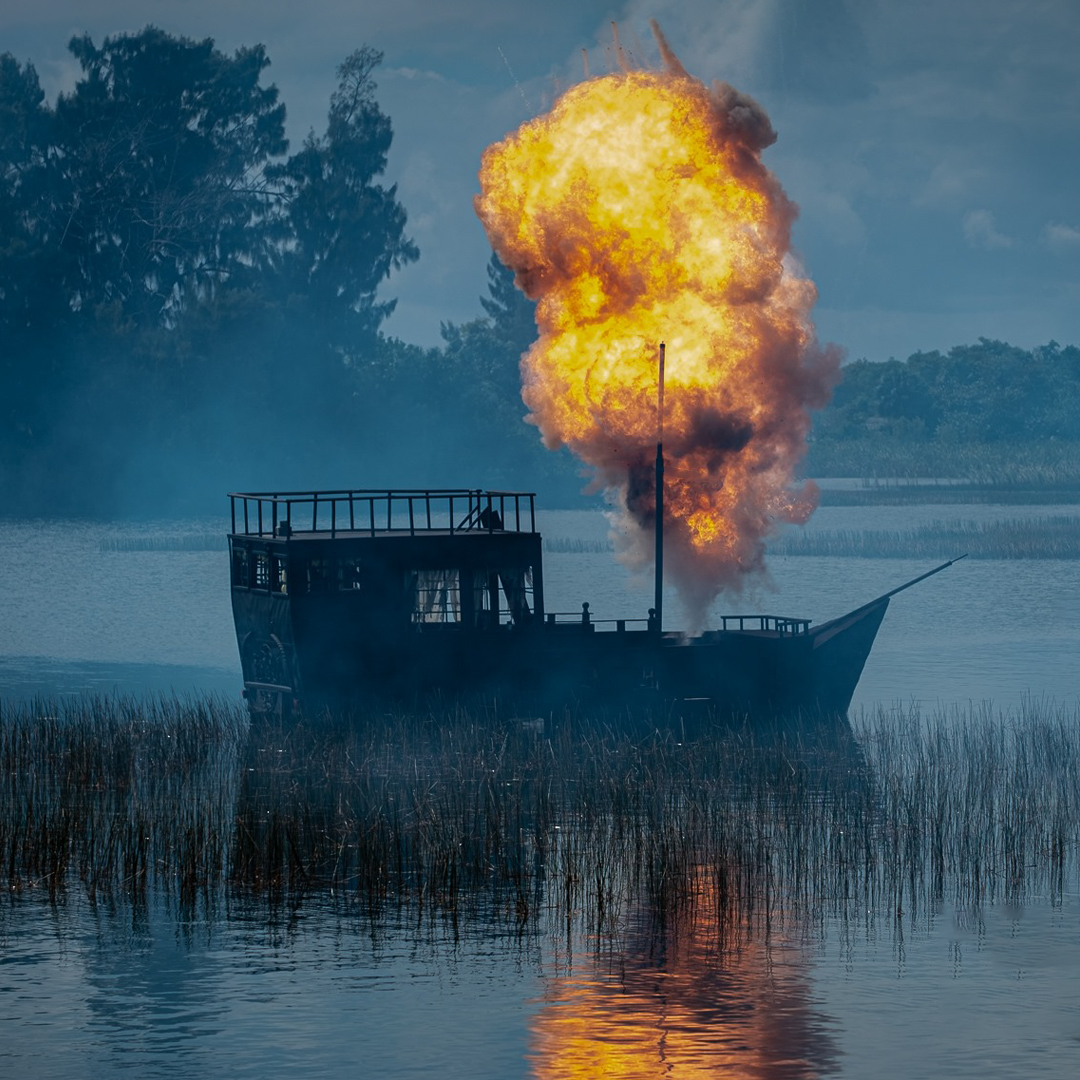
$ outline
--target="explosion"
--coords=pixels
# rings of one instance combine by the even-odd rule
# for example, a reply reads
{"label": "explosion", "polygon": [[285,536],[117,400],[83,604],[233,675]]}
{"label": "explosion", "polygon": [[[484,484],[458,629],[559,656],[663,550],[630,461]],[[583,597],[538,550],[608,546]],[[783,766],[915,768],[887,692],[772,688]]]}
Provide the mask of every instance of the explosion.
{"label": "explosion", "polygon": [[621,556],[640,569],[653,559],[659,343],[666,342],[664,527],[665,565],[697,625],[721,590],[739,590],[747,575],[764,569],[765,540],[780,522],[804,522],[817,504],[815,485],[793,486],[794,469],[805,450],[811,410],[825,404],[838,369],[838,354],[818,347],[810,314],[817,292],[790,255],[790,230],[797,210],[759,156],[776,136],[762,107],[724,82],[709,87],[687,74],[654,27],[666,63],[664,72],[629,71],[590,79],[564,92],[550,112],[531,121],[484,152],[476,208],[494,249],[536,306],[538,339],[522,359],[523,398],[549,449],[565,445],[588,465],[618,509]]}

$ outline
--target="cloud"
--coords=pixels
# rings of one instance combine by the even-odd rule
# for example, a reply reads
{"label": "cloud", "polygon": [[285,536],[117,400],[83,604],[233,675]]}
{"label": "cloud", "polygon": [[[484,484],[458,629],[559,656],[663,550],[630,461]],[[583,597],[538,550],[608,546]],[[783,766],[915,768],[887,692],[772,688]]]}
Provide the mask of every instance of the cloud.
{"label": "cloud", "polygon": [[966,214],[963,220],[963,231],[965,239],[970,246],[986,250],[1008,249],[1014,246],[1014,240],[998,231],[993,214],[987,210],[979,209]]}
{"label": "cloud", "polygon": [[430,70],[423,70],[411,67],[397,67],[386,69],[385,73],[395,75],[408,80],[424,80],[440,82],[444,83],[448,81],[443,75],[438,72]]}
{"label": "cloud", "polygon": [[1041,235],[1043,243],[1048,247],[1059,250],[1068,250],[1080,248],[1080,228],[1062,223],[1047,223],[1044,227]]}
{"label": "cloud", "polygon": [[920,207],[946,206],[960,204],[968,200],[973,192],[984,184],[986,177],[985,170],[976,165],[962,161],[945,158],[935,163],[924,185],[916,193],[913,200],[915,206]]}

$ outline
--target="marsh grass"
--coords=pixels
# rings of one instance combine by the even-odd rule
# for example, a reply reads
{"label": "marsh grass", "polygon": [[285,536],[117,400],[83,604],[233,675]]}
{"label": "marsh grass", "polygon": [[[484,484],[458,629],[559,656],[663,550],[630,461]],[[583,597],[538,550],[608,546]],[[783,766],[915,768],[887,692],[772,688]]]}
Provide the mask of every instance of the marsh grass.
{"label": "marsh grass", "polygon": [[[1080,516],[1061,514],[983,522],[968,520],[944,520],[909,529],[855,529],[821,530],[789,529],[768,544],[770,554],[790,557],[809,556],[877,558],[938,558],[963,551],[977,559],[1080,559]],[[614,551],[611,540],[550,538],[545,540],[545,550],[550,553],[569,554],[594,554]]]}
{"label": "marsh grass", "polygon": [[0,866],[11,891],[40,890],[55,898],[74,884],[82,884],[93,897],[138,896],[151,886],[164,886],[186,902],[213,893],[226,871],[237,755],[247,723],[236,708],[212,698],[147,700],[88,698],[5,707],[0,713]]}
{"label": "marsh grass", "polygon": [[5,708],[0,725],[0,867],[9,889],[57,897],[78,886],[95,898],[137,897],[154,888],[186,905],[214,905],[234,892],[299,902],[316,891],[382,918],[394,911],[464,920],[480,914],[528,927],[539,920],[613,934],[643,914],[663,925],[707,910],[722,925],[781,910],[801,917],[924,910],[933,906],[1062,897],[1076,885],[1080,814],[1080,719],[1075,712],[1032,702],[1021,711],[1000,715],[977,709],[924,716],[916,709],[880,711],[847,725],[821,725],[803,730],[717,729],[686,741],[667,726],[651,729],[577,718],[543,725],[464,712],[312,719],[298,724],[250,730],[239,709],[213,700],[135,702],[109,699]]}
{"label": "marsh grass", "polygon": [[99,540],[99,550],[103,552],[203,552],[228,550],[228,538],[223,532],[174,535],[146,535],[107,537]]}
{"label": "marsh grass", "polygon": [[549,553],[568,554],[599,554],[614,552],[614,544],[610,539],[588,538],[545,537],[544,544],[544,550]]}
{"label": "marsh grass", "polygon": [[848,529],[844,530],[790,530],[769,544],[770,552],[775,555],[880,558],[936,558],[964,552],[977,559],[1080,559],[1080,515],[1049,515],[1029,518],[983,522],[957,520],[937,522],[911,529],[893,530]]}

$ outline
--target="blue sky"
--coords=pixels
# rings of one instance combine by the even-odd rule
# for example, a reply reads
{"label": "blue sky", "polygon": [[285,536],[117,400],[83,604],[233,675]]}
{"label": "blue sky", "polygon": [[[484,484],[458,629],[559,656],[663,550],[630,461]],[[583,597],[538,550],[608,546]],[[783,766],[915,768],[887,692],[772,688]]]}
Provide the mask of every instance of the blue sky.
{"label": "blue sky", "polygon": [[0,48],[34,64],[50,97],[72,84],[78,71],[65,47],[73,32],[100,38],[153,23],[173,33],[213,38],[223,50],[262,42],[273,62],[267,77],[281,89],[294,147],[312,126],[321,131],[337,63],[364,42],[385,51],[377,96],[396,128],[388,180],[397,183],[422,259],[388,281],[383,293],[400,301],[387,330],[411,342],[435,344],[441,320],[460,322],[479,315],[489,248],[472,210],[480,153],[583,76],[585,48],[594,75],[611,69],[611,22],[625,48],[644,65],[659,65],[647,21],[655,16],[689,72],[705,80],[724,79],[756,97],[768,111],[780,138],[764,157],[802,211],[795,233],[796,250],[820,289],[816,318],[821,338],[839,343],[851,358],[882,359],[994,337],[1022,345],[1080,343],[1080,7],[1074,0],[768,0],[552,0],[543,6],[494,0],[351,0],[170,0],[41,0],[0,8]]}

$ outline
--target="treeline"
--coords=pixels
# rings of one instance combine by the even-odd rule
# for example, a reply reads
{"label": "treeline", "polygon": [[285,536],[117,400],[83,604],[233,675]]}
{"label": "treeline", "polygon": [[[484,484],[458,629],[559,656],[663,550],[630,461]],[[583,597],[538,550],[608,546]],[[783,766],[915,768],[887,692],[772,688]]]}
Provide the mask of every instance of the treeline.
{"label": "treeline", "polygon": [[997,341],[980,339],[977,344],[956,347],[947,352],[914,353],[907,361],[870,362],[862,359],[844,366],[842,381],[814,426],[818,439],[844,440],[874,434],[919,441],[935,439],[948,443],[1036,442],[1047,439],[1080,440],[1080,348],[1062,347],[1055,342],[1028,351]]}
{"label": "treeline", "polygon": [[808,467],[813,475],[954,477],[980,484],[1007,484],[1031,486],[1075,485],[1080,483],[1080,349],[1052,342],[1028,351],[997,341],[981,339],[975,344],[913,355],[906,361],[870,362],[862,359],[846,365],[830,404],[816,417]]}
{"label": "treeline", "polygon": [[[45,516],[186,513],[220,508],[226,489],[416,485],[524,487],[541,491],[547,505],[572,505],[584,483],[570,456],[543,450],[536,430],[523,422],[518,360],[535,336],[533,308],[493,256],[481,315],[464,325],[444,325],[442,346],[428,350],[388,337],[381,329],[395,302],[383,294],[389,275],[420,257],[395,188],[382,182],[394,132],[375,95],[380,52],[363,45],[340,64],[324,130],[291,152],[285,136],[285,106],[265,77],[270,61],[262,45],[223,54],[211,40],[189,41],[150,27],[95,43],[86,35],[69,42],[82,73],[72,90],[47,103],[34,65],[0,54],[0,514]],[[1031,477],[1080,483],[1080,350],[1050,344],[1030,352],[983,339],[977,344],[885,363],[849,363],[831,404],[817,417],[806,471],[812,475],[1001,475],[1019,462]]]}
{"label": "treeline", "polygon": [[522,423],[516,359],[532,338],[531,310],[499,263],[491,264],[487,314],[464,326],[445,326],[443,348],[425,350],[385,337],[380,328],[395,304],[378,293],[390,273],[418,258],[395,187],[382,184],[393,128],[376,101],[374,73],[383,56],[365,45],[342,62],[324,128],[290,154],[278,90],[263,80],[270,61],[262,45],[222,54],[211,40],[193,41],[150,28],[95,43],[86,35],[69,43],[82,72],[73,90],[48,103],[33,65],[0,55],[0,505],[6,513],[55,515],[165,512],[216,507],[225,488],[438,483],[533,483],[571,475],[565,464],[542,451],[536,431]]}

